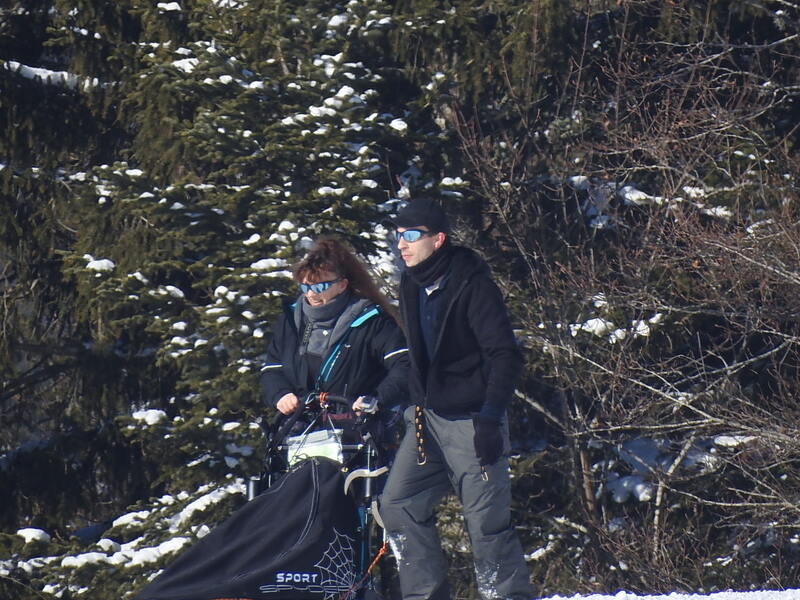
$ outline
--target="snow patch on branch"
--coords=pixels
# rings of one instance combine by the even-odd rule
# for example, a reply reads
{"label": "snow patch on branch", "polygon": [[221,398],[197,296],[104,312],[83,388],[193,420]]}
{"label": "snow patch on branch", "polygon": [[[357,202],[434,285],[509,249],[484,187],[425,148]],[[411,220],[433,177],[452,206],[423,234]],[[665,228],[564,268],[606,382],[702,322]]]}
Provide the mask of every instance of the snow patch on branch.
{"label": "snow patch on branch", "polygon": [[15,534],[23,538],[26,544],[34,542],[40,542],[49,543],[51,539],[51,536],[41,529],[33,528],[24,528],[18,530]]}
{"label": "snow patch on branch", "polygon": [[159,423],[167,419],[166,413],[163,410],[153,409],[137,411],[132,414],[133,418],[138,421],[142,421],[151,426]]}
{"label": "snow patch on branch", "polygon": [[83,77],[64,71],[55,71],[48,69],[36,67],[32,67],[15,61],[3,61],[3,67],[8,70],[16,73],[25,78],[33,80],[38,80],[45,84],[61,86],[74,90],[80,86],[83,91],[100,86],[98,78],[89,78]]}
{"label": "snow patch on branch", "polygon": [[161,13],[170,12],[182,12],[182,9],[179,3],[175,2],[165,3],[166,2],[161,2],[157,4],[157,8]]}

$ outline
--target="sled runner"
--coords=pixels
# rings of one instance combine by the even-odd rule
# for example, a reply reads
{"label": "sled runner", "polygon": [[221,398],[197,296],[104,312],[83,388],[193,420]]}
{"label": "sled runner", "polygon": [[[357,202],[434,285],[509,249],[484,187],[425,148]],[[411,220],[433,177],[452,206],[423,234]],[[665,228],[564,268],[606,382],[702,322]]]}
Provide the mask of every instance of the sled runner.
{"label": "sled runner", "polygon": [[303,408],[287,418],[280,418],[269,430],[263,473],[249,482],[247,503],[178,558],[136,596],[136,600],[346,600],[377,596],[372,589],[370,570],[386,550],[385,540],[372,544],[377,517],[372,502],[377,477],[386,472],[386,467],[378,464],[383,452],[374,436],[381,435],[382,426],[376,415],[358,418],[349,411],[350,402],[341,397],[311,394],[306,398]]}

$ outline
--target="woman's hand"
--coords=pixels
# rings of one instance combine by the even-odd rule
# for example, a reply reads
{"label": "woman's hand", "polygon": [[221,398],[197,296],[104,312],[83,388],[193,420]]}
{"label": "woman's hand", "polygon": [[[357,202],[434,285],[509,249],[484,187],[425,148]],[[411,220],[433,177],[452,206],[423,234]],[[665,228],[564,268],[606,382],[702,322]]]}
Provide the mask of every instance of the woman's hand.
{"label": "woman's hand", "polygon": [[369,414],[374,414],[377,410],[377,398],[374,396],[359,396],[352,406],[353,411],[358,415],[362,412]]}
{"label": "woman's hand", "polygon": [[290,392],[281,397],[275,407],[284,415],[290,415],[298,409],[300,405],[299,398],[295,394]]}

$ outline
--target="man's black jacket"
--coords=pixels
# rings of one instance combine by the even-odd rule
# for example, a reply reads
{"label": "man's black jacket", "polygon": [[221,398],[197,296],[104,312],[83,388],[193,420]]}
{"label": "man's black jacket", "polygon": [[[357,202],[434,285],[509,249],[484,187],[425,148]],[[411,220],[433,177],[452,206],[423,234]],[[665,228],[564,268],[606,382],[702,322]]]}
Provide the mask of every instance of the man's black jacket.
{"label": "man's black jacket", "polygon": [[267,349],[266,363],[262,369],[261,382],[262,400],[266,404],[274,407],[282,396],[291,391],[301,397],[309,391],[323,391],[346,396],[352,400],[362,395],[376,395],[382,407],[389,407],[408,402],[408,357],[406,341],[402,332],[393,319],[372,303],[363,302],[363,310],[355,315],[343,335],[333,341],[328,356],[323,357],[322,370],[316,380],[312,382],[306,357],[299,353],[300,340],[294,302],[286,305],[274,328],[272,337]]}
{"label": "man's black jacket", "polygon": [[402,275],[400,287],[400,302],[402,321],[405,326],[411,360],[411,374],[409,388],[412,402],[431,409],[444,417],[464,417],[477,412],[499,420],[510,400],[522,370],[523,358],[515,339],[501,292],[492,279],[488,265],[471,249],[454,246],[451,262],[445,278],[434,335],[435,343],[430,363],[426,366],[424,342],[420,326],[419,303],[419,287],[406,272]]}

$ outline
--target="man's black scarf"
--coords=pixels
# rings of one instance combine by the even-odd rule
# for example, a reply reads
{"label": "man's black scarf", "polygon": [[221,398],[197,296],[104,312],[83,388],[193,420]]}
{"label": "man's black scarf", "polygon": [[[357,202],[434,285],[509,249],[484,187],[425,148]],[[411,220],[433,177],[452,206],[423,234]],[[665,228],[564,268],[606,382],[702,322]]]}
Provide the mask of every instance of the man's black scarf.
{"label": "man's black scarf", "polygon": [[432,285],[446,273],[450,265],[454,249],[448,236],[442,247],[435,251],[432,255],[413,267],[407,267],[406,270],[413,281],[420,287],[428,287]]}

